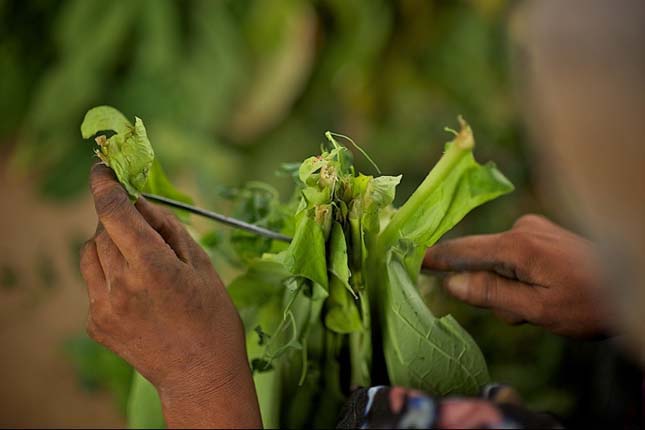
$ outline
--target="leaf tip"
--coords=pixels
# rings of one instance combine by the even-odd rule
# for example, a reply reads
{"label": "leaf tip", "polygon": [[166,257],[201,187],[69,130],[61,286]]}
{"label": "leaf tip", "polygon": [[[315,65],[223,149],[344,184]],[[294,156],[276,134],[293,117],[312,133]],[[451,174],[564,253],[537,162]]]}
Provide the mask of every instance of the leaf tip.
{"label": "leaf tip", "polygon": [[458,115],[458,120],[460,127],[460,129],[456,136],[454,140],[455,144],[457,145],[462,149],[468,150],[474,148],[475,144],[474,138],[471,127],[469,125],[464,119],[462,115]]}

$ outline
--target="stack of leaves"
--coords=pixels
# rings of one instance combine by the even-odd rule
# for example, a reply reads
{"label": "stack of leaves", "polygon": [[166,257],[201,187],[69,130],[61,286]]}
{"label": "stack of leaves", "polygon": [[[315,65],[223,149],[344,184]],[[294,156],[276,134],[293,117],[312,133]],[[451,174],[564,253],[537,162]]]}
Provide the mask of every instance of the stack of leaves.
{"label": "stack of leaves", "polygon": [[[245,272],[229,285],[228,290],[245,323],[249,361],[252,367],[265,427],[332,427],[342,403],[353,387],[387,383],[421,389],[436,395],[476,393],[488,380],[487,364],[474,340],[451,316],[435,317],[425,305],[416,287],[424,250],[433,244],[475,207],[511,191],[514,186],[491,164],[480,166],[473,157],[474,140],[470,127],[460,118],[461,128],[447,144],[443,156],[410,198],[398,210],[391,207],[401,176],[368,176],[354,171],[351,152],[327,132],[329,143],[319,156],[310,157],[292,170],[297,186],[293,198],[283,205],[275,195],[256,185],[240,195],[237,206],[255,208],[250,221],[270,225],[294,237],[289,245],[233,235],[232,247],[240,253],[245,263]],[[148,162],[140,163],[153,151],[142,151],[137,145],[148,142],[140,119],[124,133],[102,121],[86,129],[91,110],[84,123],[83,133],[86,138],[106,128],[118,133],[106,140],[127,154],[127,163],[119,163],[104,151],[106,141],[99,138],[102,157],[134,197],[151,182],[151,177],[142,185],[132,181],[147,173]]]}

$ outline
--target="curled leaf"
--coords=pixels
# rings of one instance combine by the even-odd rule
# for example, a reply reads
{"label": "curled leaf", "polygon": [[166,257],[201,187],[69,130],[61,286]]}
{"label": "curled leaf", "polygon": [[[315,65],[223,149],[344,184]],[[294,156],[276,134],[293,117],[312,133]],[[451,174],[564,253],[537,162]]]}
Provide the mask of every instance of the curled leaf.
{"label": "curled leaf", "polygon": [[[114,171],[119,181],[133,198],[138,198],[146,185],[154,159],[154,152],[148,139],[145,127],[141,119],[137,117],[133,126],[122,113],[110,106],[99,106],[88,111],[81,126],[81,135],[86,139],[96,135],[96,141],[99,146],[95,151],[99,158]],[[108,138],[107,131],[112,134]]]}

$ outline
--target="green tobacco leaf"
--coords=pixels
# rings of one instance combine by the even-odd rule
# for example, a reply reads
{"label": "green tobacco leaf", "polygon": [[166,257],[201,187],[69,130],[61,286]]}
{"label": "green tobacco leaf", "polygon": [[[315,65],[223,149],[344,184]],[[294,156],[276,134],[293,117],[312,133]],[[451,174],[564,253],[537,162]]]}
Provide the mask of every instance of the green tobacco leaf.
{"label": "green tobacco leaf", "polygon": [[412,241],[421,246],[430,246],[462,219],[469,212],[476,207],[488,201],[513,190],[513,186],[492,164],[484,165],[479,165],[475,160],[471,152],[463,156],[441,183],[428,192],[424,193],[423,203],[415,207],[414,215],[406,219],[396,220],[401,222],[401,237]]}
{"label": "green tobacco leaf", "polygon": [[387,268],[377,273],[381,301],[379,307],[384,327],[384,352],[390,378],[394,384],[418,388],[440,395],[452,393],[475,394],[488,379],[486,365],[480,350],[472,339],[451,316],[435,318],[423,302],[415,286],[425,248],[433,244],[472,209],[512,190],[513,186],[493,165],[479,165],[473,157],[474,139],[470,127],[460,118],[461,130],[452,141],[447,144],[445,153],[423,182],[408,200],[393,216],[390,222],[378,238],[375,255],[370,261],[375,273],[382,262],[378,260],[387,255]]}
{"label": "green tobacco leaf", "polygon": [[432,245],[444,234],[457,224],[468,212],[486,202],[513,191],[514,187],[493,164],[481,165],[473,157],[474,139],[470,127],[460,118],[462,128],[453,141],[448,143],[444,154],[422,183],[403,206],[395,213],[390,222],[379,238],[380,250],[384,251],[394,246],[401,246],[402,242],[411,242],[414,246],[410,247],[407,258],[411,276],[420,268],[422,249]]}
{"label": "green tobacco leaf", "polygon": [[274,368],[269,371],[263,372],[254,372],[253,377],[259,404],[263,427],[266,429],[275,429],[280,428],[280,408],[282,401],[281,394],[281,370]]}
{"label": "green tobacco leaf", "polygon": [[[99,146],[95,153],[114,171],[119,181],[133,198],[137,198],[145,187],[154,158],[154,152],[148,139],[144,125],[140,118],[135,118],[134,126],[117,110],[109,106],[99,106],[88,111],[81,126],[81,133],[85,140],[99,133],[96,140]],[[109,137],[99,134],[107,131],[116,133]]]}
{"label": "green tobacco leaf", "polygon": [[341,334],[347,334],[361,331],[363,328],[361,318],[357,307],[348,291],[335,279],[330,282],[330,295],[327,303],[328,307],[325,316],[325,325],[328,329]]}
{"label": "green tobacco leaf", "polygon": [[302,213],[297,223],[294,237],[288,248],[284,251],[274,256],[270,257],[277,261],[281,262],[284,266],[292,275],[304,277],[318,284],[327,289],[328,285],[325,245],[325,239],[323,231],[320,225],[311,217],[308,214]]}
{"label": "green tobacco leaf", "polygon": [[363,197],[363,206],[362,223],[364,230],[372,234],[377,234],[379,230],[379,214],[382,209],[392,204],[395,197],[396,188],[402,177],[400,174],[399,176],[382,176],[371,179],[367,184]]}
{"label": "green tobacco leaf", "polygon": [[351,377],[351,386],[361,386],[366,387],[370,385],[372,380],[371,373],[373,350],[372,336],[371,313],[370,305],[367,291],[364,290],[359,292],[359,302],[361,306],[361,311],[363,330],[358,332],[350,333],[349,338]]}
{"label": "green tobacco leaf", "polygon": [[329,253],[328,257],[329,271],[332,275],[329,286],[329,296],[327,302],[327,312],[325,316],[325,325],[332,331],[343,334],[360,331],[362,328],[362,321],[357,307],[353,299],[356,295],[349,283],[350,273],[348,265],[347,245],[345,239],[342,227],[339,223],[334,223],[331,233],[329,244]]}
{"label": "green tobacco leaf", "polygon": [[351,275],[348,263],[348,251],[345,236],[342,227],[339,223],[334,223],[330,235],[328,250],[328,269],[331,274],[336,277],[347,290],[353,295],[355,295],[349,283],[349,279]]}
{"label": "green tobacco leaf", "polygon": [[290,275],[281,264],[271,261],[257,259],[250,263],[247,272],[239,276],[232,281],[227,288],[228,293],[236,307],[240,309],[251,307],[257,307],[263,305],[268,301],[276,297],[282,297],[285,288],[284,282]]}
{"label": "green tobacco leaf", "polygon": [[365,208],[369,210],[372,207],[380,209],[390,205],[394,200],[397,185],[401,182],[402,175],[397,176],[382,176],[376,177],[367,184],[364,200],[365,198]]}
{"label": "green tobacco leaf", "polygon": [[[253,377],[261,413],[264,428],[279,428],[280,407],[283,400],[279,394],[281,390],[281,369],[279,365],[275,366],[269,363],[270,370],[253,372]],[[256,327],[260,327],[264,337],[268,337],[264,332],[274,333],[283,317],[280,300],[265,300],[261,307],[254,308],[251,316]],[[244,321],[247,328],[246,346],[251,368],[265,368],[265,364],[255,360],[267,361],[263,357],[265,350],[266,342],[262,343],[257,331],[251,329]],[[252,295],[253,283],[249,281],[246,287],[250,287]],[[260,300],[249,300],[253,303],[260,303]],[[258,275],[262,272],[257,270]]]}
{"label": "green tobacco leaf", "polygon": [[193,204],[193,200],[191,197],[175,188],[166,175],[158,160],[156,159],[152,162],[147,181],[142,191],[158,195],[189,204]]}
{"label": "green tobacco leaf", "polygon": [[299,167],[298,172],[298,176],[301,182],[306,185],[312,185],[315,181],[310,179],[314,173],[318,172],[321,168],[325,162],[324,158],[320,156],[313,156],[304,160]]}
{"label": "green tobacco leaf", "polygon": [[109,106],[99,106],[88,111],[81,126],[81,133],[83,138],[87,139],[101,131],[112,131],[118,134],[127,134],[132,128],[131,122],[119,111]]}
{"label": "green tobacco leaf", "polygon": [[[279,231],[283,228],[285,215],[280,210],[279,194],[274,188],[266,184],[255,182],[250,182],[241,189],[233,190],[232,195],[234,205],[232,216],[243,221],[266,228],[273,231]],[[243,263],[251,262],[272,249],[273,240],[262,236],[238,229],[230,231],[230,245]]]}
{"label": "green tobacco leaf", "polygon": [[405,268],[396,255],[391,255],[387,264],[387,286],[382,308],[385,324],[383,336],[385,357],[391,384],[420,389],[434,395],[463,394],[476,394],[489,380],[486,364],[483,355],[472,338],[450,315],[440,318],[435,318],[424,303]]}
{"label": "green tobacco leaf", "polygon": [[[248,336],[254,336],[257,345],[257,335],[251,331],[259,325],[264,332],[273,333],[282,318],[280,307],[276,304],[281,304],[285,289],[285,281],[290,275],[281,264],[256,258],[249,266],[246,272],[240,275],[231,282],[226,289],[241,317]],[[252,356],[249,349],[249,357],[259,357],[259,353]]]}
{"label": "green tobacco leaf", "polygon": [[473,209],[489,201],[515,190],[512,184],[491,162],[484,165],[477,164],[472,155],[464,159],[463,163],[468,164],[454,193],[451,204],[432,234],[421,235],[419,239],[425,246],[432,246],[442,236],[453,227]]}
{"label": "green tobacco leaf", "polygon": [[153,385],[137,372],[135,372],[132,383],[128,405],[128,427],[133,429],[146,428],[165,428],[165,424],[162,411],[161,404],[157,391]]}
{"label": "green tobacco leaf", "polygon": [[[147,181],[142,191],[153,194],[158,195],[189,204],[193,204],[193,199],[189,196],[177,190],[166,176],[162,167],[158,160],[154,159],[150,169]],[[182,222],[188,222],[190,214],[189,212],[179,209],[173,209],[173,210]]]}

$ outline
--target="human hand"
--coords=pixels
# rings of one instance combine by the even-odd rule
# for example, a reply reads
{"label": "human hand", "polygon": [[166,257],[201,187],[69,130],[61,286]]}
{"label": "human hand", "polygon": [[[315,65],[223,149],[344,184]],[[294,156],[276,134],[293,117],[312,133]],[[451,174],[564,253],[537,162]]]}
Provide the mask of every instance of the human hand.
{"label": "human hand", "polygon": [[155,386],[159,392],[168,426],[187,427],[257,427],[261,425],[255,392],[245,350],[244,333],[240,318],[207,255],[194,241],[174,216],[140,198],[134,206],[110,169],[97,164],[91,171],[91,188],[99,221],[96,235],[86,243],[81,255],[81,271],[88,287],[90,310],[87,329],[90,336],[125,359]]}
{"label": "human hand", "polygon": [[447,241],[428,249],[422,265],[429,270],[458,272],[445,278],[444,286],[451,295],[469,304],[491,309],[502,319],[513,324],[528,322],[542,326],[556,334],[585,338],[606,335],[609,317],[597,297],[602,277],[600,267],[591,242],[560,227],[543,217],[534,215],[527,215],[518,219],[511,230],[497,234],[473,236]]}

